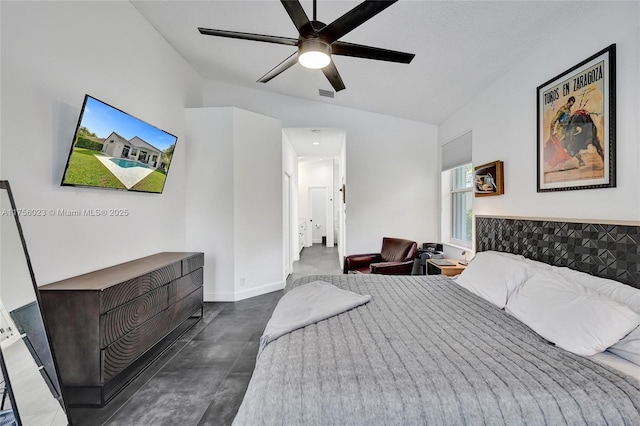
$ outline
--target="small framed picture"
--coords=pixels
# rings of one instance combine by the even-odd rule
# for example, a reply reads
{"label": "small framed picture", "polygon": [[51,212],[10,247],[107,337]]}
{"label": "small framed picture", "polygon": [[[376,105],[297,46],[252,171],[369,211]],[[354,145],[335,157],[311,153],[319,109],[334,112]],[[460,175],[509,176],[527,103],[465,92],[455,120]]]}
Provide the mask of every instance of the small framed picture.
{"label": "small framed picture", "polygon": [[474,193],[475,197],[480,197],[502,195],[504,192],[503,161],[495,161],[493,162],[481,165],[474,168],[473,181]]}

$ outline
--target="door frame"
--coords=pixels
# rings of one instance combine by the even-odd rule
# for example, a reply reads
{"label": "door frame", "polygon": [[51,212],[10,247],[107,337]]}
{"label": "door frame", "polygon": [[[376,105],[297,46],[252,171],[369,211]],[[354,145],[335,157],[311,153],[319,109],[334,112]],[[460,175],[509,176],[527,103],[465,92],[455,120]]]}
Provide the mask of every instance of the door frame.
{"label": "door frame", "polygon": [[294,247],[297,247],[297,241],[294,241],[294,236],[298,235],[294,231],[293,189],[293,184],[291,175],[284,171],[283,182],[283,204],[284,250],[284,273],[285,279],[289,274],[293,273],[293,261],[295,260]]}

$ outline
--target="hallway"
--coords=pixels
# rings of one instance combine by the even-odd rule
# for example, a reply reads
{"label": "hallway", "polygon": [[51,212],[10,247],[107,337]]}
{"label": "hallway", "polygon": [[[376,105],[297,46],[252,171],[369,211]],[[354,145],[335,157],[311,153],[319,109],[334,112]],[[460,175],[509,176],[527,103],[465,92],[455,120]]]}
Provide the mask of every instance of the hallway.
{"label": "hallway", "polygon": [[306,247],[302,250],[299,261],[294,262],[293,273],[287,278],[287,289],[298,278],[302,276],[325,274],[342,274],[341,262],[338,258],[338,252],[337,247],[326,247],[321,244],[314,244],[310,247]]}

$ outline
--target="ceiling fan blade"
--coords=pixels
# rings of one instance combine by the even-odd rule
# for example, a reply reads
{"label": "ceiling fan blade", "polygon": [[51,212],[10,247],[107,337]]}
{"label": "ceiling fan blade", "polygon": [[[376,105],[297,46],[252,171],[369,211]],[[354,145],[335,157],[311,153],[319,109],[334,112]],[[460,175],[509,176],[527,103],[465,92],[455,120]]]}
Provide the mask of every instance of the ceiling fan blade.
{"label": "ceiling fan blade", "polygon": [[330,24],[317,31],[329,44],[334,42],[357,27],[399,0],[366,0]]}
{"label": "ceiling fan blade", "polygon": [[256,81],[259,82],[266,83],[278,75],[297,63],[298,59],[298,53],[297,51],[282,62]]}
{"label": "ceiling fan blade", "polygon": [[292,20],[298,31],[301,36],[308,35],[311,31],[311,34],[315,33],[305,12],[298,0],[281,0],[282,4]]}
{"label": "ceiling fan blade", "polygon": [[415,54],[361,45],[338,41],[336,41],[331,46],[331,51],[332,55],[336,55],[347,56],[370,59],[409,64],[415,56]]}
{"label": "ceiling fan blade", "polygon": [[330,64],[323,68],[322,67],[322,71],[329,81],[336,92],[343,90],[345,86],[339,73],[333,61],[331,61]]}
{"label": "ceiling fan blade", "polygon": [[298,39],[296,39],[285,37],[273,36],[258,34],[239,32],[222,30],[203,28],[199,27],[198,29],[201,34],[215,36],[256,41],[295,46],[298,44]]}

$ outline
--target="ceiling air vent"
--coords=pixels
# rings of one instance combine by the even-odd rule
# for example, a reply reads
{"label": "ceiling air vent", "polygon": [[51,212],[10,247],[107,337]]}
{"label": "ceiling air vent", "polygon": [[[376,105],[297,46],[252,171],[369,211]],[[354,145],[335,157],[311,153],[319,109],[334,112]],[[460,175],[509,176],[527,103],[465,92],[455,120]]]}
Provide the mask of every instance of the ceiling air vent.
{"label": "ceiling air vent", "polygon": [[319,95],[324,97],[333,98],[334,98],[334,92],[329,90],[327,90],[319,89]]}

